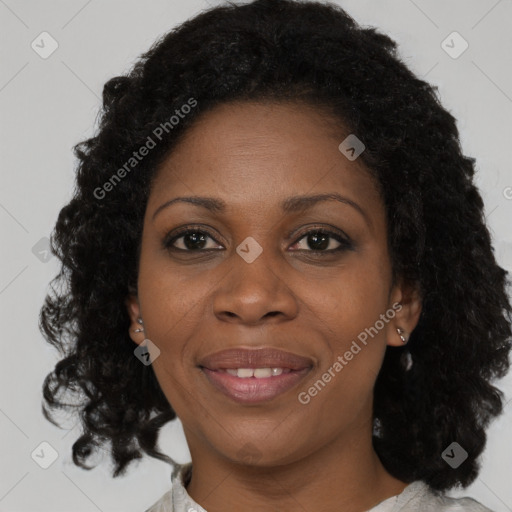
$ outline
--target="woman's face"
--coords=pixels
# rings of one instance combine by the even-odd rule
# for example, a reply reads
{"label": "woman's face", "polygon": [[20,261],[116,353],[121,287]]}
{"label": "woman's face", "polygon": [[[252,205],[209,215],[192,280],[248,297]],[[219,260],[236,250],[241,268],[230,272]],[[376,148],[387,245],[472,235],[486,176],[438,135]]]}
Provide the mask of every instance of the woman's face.
{"label": "woman's face", "polygon": [[[393,284],[383,201],[360,159],[351,161],[337,148],[349,134],[313,108],[293,104],[240,102],[216,107],[193,125],[156,174],[144,219],[137,298],[131,298],[129,306],[133,330],[139,313],[143,318],[145,334],[130,333],[136,344],[147,338],[161,351],[153,363],[154,372],[165,395],[183,423],[192,457],[205,452],[236,461],[270,466],[295,461],[335,442],[371,437],[373,388],[387,345],[401,345],[397,326],[410,333],[420,312],[401,287]],[[257,371],[255,376],[234,369],[251,367],[283,369]],[[239,353],[209,357],[227,349],[247,349]],[[259,349],[277,349],[300,357],[290,357]],[[189,235],[178,232],[189,225]]]}

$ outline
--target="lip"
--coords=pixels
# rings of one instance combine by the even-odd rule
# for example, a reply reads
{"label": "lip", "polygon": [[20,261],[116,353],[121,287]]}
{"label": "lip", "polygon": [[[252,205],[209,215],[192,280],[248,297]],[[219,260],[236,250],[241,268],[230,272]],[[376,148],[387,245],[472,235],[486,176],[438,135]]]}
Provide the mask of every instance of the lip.
{"label": "lip", "polygon": [[273,367],[288,368],[291,370],[302,370],[313,366],[313,360],[307,357],[273,348],[266,347],[258,349],[244,349],[240,348],[226,349],[207,356],[199,361],[199,366],[212,370],[226,369],[247,368],[256,368]]}
{"label": "lip", "polygon": [[[314,365],[313,359],[273,348],[249,349],[238,349],[227,349],[205,357],[201,361],[199,366],[211,385],[236,402],[244,404],[252,404],[269,401],[297,386],[300,381],[308,374]],[[290,372],[265,378],[258,378],[252,377],[242,378],[228,374],[224,370],[238,368],[288,368]]]}
{"label": "lip", "polygon": [[268,401],[280,395],[293,388],[308,374],[312,367],[310,367],[299,370],[292,370],[288,373],[284,373],[278,376],[273,376],[266,378],[257,378],[253,377],[241,378],[229,374],[221,370],[213,370],[203,367],[201,369],[206,376],[209,382],[217,389],[236,402],[244,404],[258,403]]}

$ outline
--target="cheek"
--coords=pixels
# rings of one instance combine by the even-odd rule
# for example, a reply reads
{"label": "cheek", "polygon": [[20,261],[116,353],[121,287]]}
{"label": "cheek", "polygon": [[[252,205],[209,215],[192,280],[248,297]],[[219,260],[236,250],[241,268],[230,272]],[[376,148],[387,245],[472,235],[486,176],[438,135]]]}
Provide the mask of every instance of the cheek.
{"label": "cheek", "polygon": [[185,362],[191,359],[191,348],[187,341],[200,324],[201,318],[205,316],[204,305],[198,298],[207,294],[207,281],[197,280],[189,280],[184,284],[176,271],[168,271],[165,266],[154,264],[147,260],[141,262],[139,278],[139,296],[144,322],[146,338],[150,339],[159,349],[160,353],[153,363],[153,369],[161,388],[170,403],[179,407],[181,403],[191,399],[186,390],[181,383],[187,382],[190,377],[187,373],[191,370]]}
{"label": "cheek", "polygon": [[165,345],[172,339],[172,335],[184,330],[190,319],[194,317],[197,326],[197,318],[204,314],[204,302],[201,298],[206,298],[212,285],[216,280],[205,271],[200,279],[192,279],[184,272],[174,267],[170,268],[168,263],[149,258],[141,261],[139,279],[139,298],[145,323],[148,327],[147,334]]}
{"label": "cheek", "polygon": [[321,337],[325,345],[320,378],[325,374],[325,380],[332,393],[324,393],[324,399],[330,399],[327,395],[336,395],[336,401],[341,393],[345,398],[369,395],[372,391],[374,382],[380,369],[385,351],[389,327],[388,323],[394,315],[389,314],[389,294],[391,283],[391,273],[388,266],[382,263],[387,261],[387,254],[375,252],[372,258],[362,258],[355,260],[353,264],[341,269],[334,278],[315,286],[308,284],[307,303],[311,322],[315,325],[315,331],[322,333]]}
{"label": "cheek", "polygon": [[204,294],[204,284],[195,281],[184,284],[176,271],[170,271],[160,264],[148,260],[141,260],[139,276],[138,293],[145,329],[146,338],[150,339],[160,350],[159,356],[152,362],[152,367],[160,386],[168,401],[180,416],[186,413],[187,408],[186,404],[195,399],[184,384],[191,378],[189,365],[184,364],[191,359],[188,333],[193,333],[198,324],[198,316],[204,315],[203,307],[198,298]]}
{"label": "cheek", "polygon": [[[387,344],[387,324],[379,320],[387,310],[386,294],[381,290],[373,289],[369,281],[363,286],[361,282],[354,283],[348,278],[344,286],[324,292],[321,303],[312,313],[323,344],[321,365],[314,377],[301,388],[297,397],[298,407],[304,407],[304,411],[322,425],[326,432],[335,433],[340,427],[340,421],[345,425],[352,425],[360,419],[370,417],[374,385],[381,367]],[[366,293],[371,289],[372,293]]]}
{"label": "cheek", "polygon": [[366,249],[361,255],[354,255],[348,264],[338,269],[326,279],[321,280],[303,280],[302,285],[302,290],[299,292],[312,312],[318,326],[324,325],[329,328],[332,335],[345,343],[348,339],[355,338],[360,332],[374,324],[389,306],[389,295],[391,287],[391,273],[387,255],[384,251]]}

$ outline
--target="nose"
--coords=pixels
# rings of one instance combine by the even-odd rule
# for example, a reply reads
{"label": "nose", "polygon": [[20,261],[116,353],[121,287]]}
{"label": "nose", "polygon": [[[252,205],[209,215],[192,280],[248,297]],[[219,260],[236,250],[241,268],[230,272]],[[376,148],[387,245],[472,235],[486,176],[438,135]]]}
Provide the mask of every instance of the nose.
{"label": "nose", "polygon": [[216,316],[220,321],[250,325],[258,325],[269,322],[275,323],[292,319],[297,315],[298,307],[297,299],[286,281],[286,273],[265,249],[258,258],[250,263],[246,261],[235,252],[232,257],[233,261],[231,269],[221,282],[213,297],[213,309]]}

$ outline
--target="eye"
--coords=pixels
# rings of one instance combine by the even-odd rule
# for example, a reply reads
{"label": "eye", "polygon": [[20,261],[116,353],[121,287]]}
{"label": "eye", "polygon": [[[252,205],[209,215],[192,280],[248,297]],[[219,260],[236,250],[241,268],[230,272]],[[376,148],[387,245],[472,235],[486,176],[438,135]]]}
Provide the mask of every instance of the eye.
{"label": "eye", "polygon": [[[319,254],[330,254],[346,250],[350,250],[354,248],[350,238],[341,232],[330,231],[323,228],[316,228],[303,233],[291,247],[295,251],[301,251]],[[163,243],[164,248],[171,251],[196,252],[220,250],[225,248],[218,243],[210,232],[203,229],[187,226],[165,237]]]}
{"label": "eye", "polygon": [[340,233],[330,231],[323,229],[317,228],[309,231],[302,235],[292,247],[296,246],[294,250],[318,253],[332,253],[340,251],[353,249],[353,245],[351,241],[347,236]]}
{"label": "eye", "polygon": [[166,249],[170,250],[194,252],[212,250],[218,250],[220,244],[218,244],[211,234],[206,230],[186,227],[176,233],[174,233],[165,237],[163,244]]}

